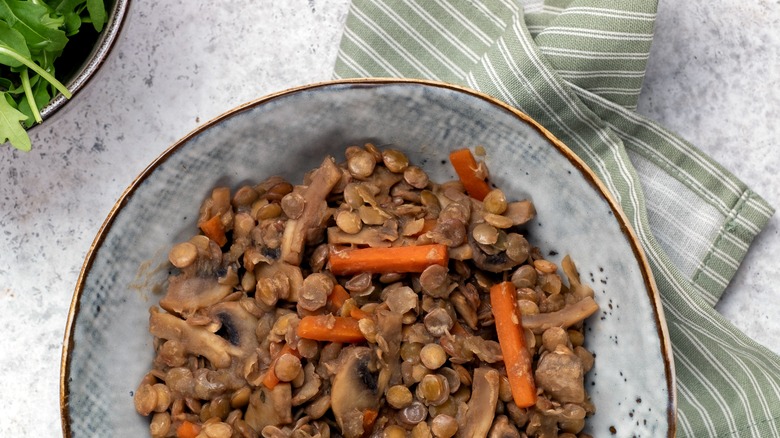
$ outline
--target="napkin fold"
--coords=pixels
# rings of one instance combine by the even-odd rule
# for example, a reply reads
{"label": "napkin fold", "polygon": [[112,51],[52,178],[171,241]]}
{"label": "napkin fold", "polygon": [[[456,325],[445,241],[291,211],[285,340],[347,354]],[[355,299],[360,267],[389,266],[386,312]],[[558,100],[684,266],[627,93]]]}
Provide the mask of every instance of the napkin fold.
{"label": "napkin fold", "polygon": [[681,437],[780,436],[780,357],[745,336],[712,308],[736,271],[754,237],[765,225],[775,210],[737,178],[685,140],[633,111],[636,107],[651,46],[657,3],[653,0],[553,0],[525,4],[516,0],[354,0],[351,5],[334,70],[334,77],[402,77],[438,80],[463,85],[492,95],[530,115],[570,147],[597,174],[628,216],[648,257],[661,296],[674,354],[678,394],[677,435]]}

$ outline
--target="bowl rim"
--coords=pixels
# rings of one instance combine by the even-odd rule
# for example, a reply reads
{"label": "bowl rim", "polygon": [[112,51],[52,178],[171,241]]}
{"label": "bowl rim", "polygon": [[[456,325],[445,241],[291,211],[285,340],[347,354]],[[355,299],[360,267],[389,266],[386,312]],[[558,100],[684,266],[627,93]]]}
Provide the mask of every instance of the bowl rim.
{"label": "bowl rim", "polygon": [[463,86],[437,81],[418,79],[377,77],[344,79],[324,81],[284,89],[247,102],[228,110],[197,127],[168,147],[141,172],[123,192],[110,211],[89,248],[76,284],[69,310],[63,344],[60,375],[60,411],[63,437],[71,438],[68,380],[70,376],[71,352],[74,341],[73,336],[84,285],[99,248],[106,237],[117,215],[129,198],[144,181],[149,176],[172,155],[196,136],[220,122],[246,110],[291,94],[336,86],[350,86],[414,85],[446,89],[466,94],[485,101],[509,112],[534,128],[565,156],[593,188],[604,197],[629,243],[640,268],[646,292],[653,309],[655,325],[660,342],[660,350],[663,360],[666,377],[667,399],[666,414],[669,427],[666,437],[676,436],[677,416],[677,402],[676,381],[671,344],[660,296],[648,259],[630,222],[620,206],[594,172],[568,147],[548,130],[528,115],[493,96]]}
{"label": "bowl rim", "polygon": [[99,34],[94,48],[89,57],[85,59],[84,63],[71,79],[65,85],[72,95],[70,99],[59,93],[45,106],[40,109],[42,123],[37,123],[26,130],[29,132],[42,124],[46,120],[52,117],[78,94],[96,74],[105,62],[113,48],[123,28],[129,6],[131,0],[115,0],[113,7],[103,29]]}

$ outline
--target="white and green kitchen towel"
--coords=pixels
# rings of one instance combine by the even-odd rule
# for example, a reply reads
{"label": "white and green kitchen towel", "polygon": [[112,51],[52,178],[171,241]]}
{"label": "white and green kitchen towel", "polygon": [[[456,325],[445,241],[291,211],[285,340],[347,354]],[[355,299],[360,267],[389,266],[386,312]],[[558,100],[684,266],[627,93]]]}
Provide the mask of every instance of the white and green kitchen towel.
{"label": "white and green kitchen towel", "polygon": [[400,77],[436,80],[462,85],[487,93],[529,114],[570,147],[598,175],[628,216],[648,257],[660,291],[675,360],[678,399],[677,435],[681,437],[718,437],[731,436],[780,437],[780,358],[741,333],[713,308],[743,258],[750,243],[773,213],[773,208],[722,167],[681,138],[633,111],[636,107],[651,46],[657,4],[656,0],[549,0],[542,4],[526,4],[517,0],[354,0],[350,9],[335,68],[335,77]]}

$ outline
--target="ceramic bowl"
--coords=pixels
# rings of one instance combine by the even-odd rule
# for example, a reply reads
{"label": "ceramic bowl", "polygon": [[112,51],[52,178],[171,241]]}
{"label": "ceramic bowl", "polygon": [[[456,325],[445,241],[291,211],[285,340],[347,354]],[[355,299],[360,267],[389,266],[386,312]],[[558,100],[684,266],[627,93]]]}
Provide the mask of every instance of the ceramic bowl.
{"label": "ceramic bowl", "polygon": [[[70,99],[58,93],[46,106],[40,109],[41,116],[44,121],[52,116],[70,101],[74,99],[77,94],[95,74],[105,61],[121,30],[130,0],[106,0],[105,3],[107,16],[107,20],[102,31],[98,33],[88,25],[84,25],[82,31],[75,35],[66,47],[62,56],[57,60],[58,78],[73,95]],[[36,125],[29,129],[34,129]]]}
{"label": "ceramic bowl", "polygon": [[582,278],[593,286],[601,310],[586,322],[586,344],[597,356],[595,368],[587,375],[587,387],[597,410],[585,429],[593,436],[673,436],[675,428],[675,400],[672,358],[659,299],[645,257],[625,217],[597,179],[573,153],[529,117],[485,95],[450,85],[418,81],[354,80],[313,85],[282,92],[239,107],[197,129],[160,156],[128,188],[106,220],[89,253],[77,285],[67,329],[61,379],[62,417],[65,436],[148,436],[148,419],[135,414],[132,394],[153,358],[152,338],[148,331],[148,309],[161,297],[154,291],[168,272],[166,256],[172,245],[196,233],[197,209],[215,185],[235,186],[279,174],[291,181],[301,181],[304,172],[317,166],[326,154],[342,158],[345,146],[368,143],[401,149],[438,182],[456,177],[445,157],[451,149],[484,145],[492,180],[514,199],[531,198],[539,214],[528,230],[530,241],[557,263],[567,253],[577,262]]}

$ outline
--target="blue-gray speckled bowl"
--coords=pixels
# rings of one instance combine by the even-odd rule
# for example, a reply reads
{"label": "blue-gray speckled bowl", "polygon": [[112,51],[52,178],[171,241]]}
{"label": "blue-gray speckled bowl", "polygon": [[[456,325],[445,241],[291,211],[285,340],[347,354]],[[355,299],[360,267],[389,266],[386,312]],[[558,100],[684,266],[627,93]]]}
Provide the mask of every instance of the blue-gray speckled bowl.
{"label": "blue-gray speckled bowl", "polygon": [[596,178],[574,154],[530,118],[485,95],[449,85],[417,81],[357,80],[307,86],[276,94],[239,107],[196,130],[168,150],[136,179],[117,203],[94,242],[77,285],[67,328],[61,375],[62,426],[66,436],[148,436],[148,420],[136,414],[131,394],[148,368],[153,356],[147,310],[159,297],[152,289],[166,275],[165,262],[169,247],[195,232],[198,207],[214,185],[233,185],[278,174],[299,182],[304,172],[318,165],[325,154],[343,157],[344,147],[369,141],[402,149],[438,182],[455,177],[445,157],[451,149],[484,145],[492,180],[514,199],[531,198],[539,214],[530,231],[532,243],[556,254],[552,261],[570,253],[583,277],[594,287],[601,311],[587,322],[587,346],[598,355],[595,367],[588,376],[589,391],[597,409],[586,430],[594,436],[609,436],[611,428],[620,436],[674,436],[675,424],[675,387],[670,346],[660,303],[647,262],[627,221]]}

